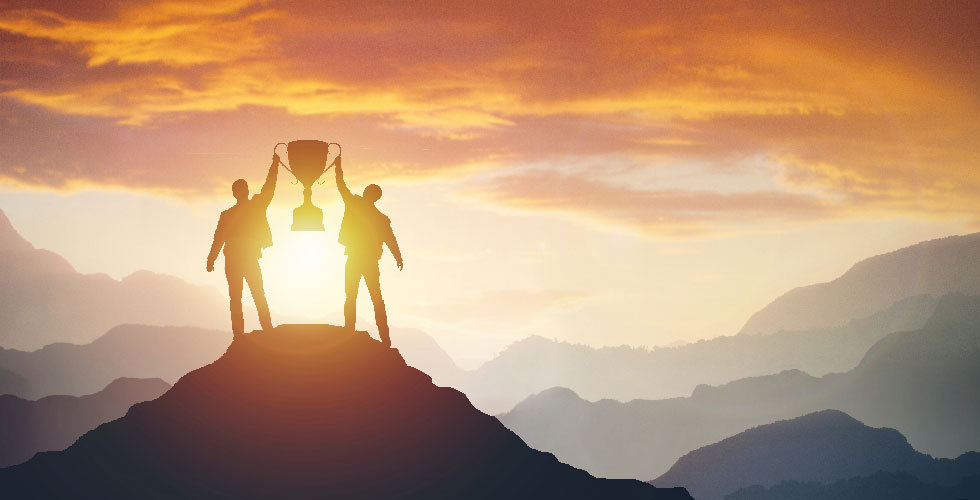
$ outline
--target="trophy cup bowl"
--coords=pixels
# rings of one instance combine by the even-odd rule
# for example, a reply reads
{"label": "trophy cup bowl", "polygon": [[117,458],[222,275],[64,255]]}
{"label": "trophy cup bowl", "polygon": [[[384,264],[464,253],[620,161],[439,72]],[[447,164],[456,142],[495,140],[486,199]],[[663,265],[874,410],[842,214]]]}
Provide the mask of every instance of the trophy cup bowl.
{"label": "trophy cup bowl", "polygon": [[303,186],[304,203],[293,210],[293,223],[290,230],[297,231],[324,231],[323,211],[311,203],[312,186],[327,169],[327,162],[330,143],[317,140],[295,140],[287,144],[287,157],[289,164],[285,166]]}

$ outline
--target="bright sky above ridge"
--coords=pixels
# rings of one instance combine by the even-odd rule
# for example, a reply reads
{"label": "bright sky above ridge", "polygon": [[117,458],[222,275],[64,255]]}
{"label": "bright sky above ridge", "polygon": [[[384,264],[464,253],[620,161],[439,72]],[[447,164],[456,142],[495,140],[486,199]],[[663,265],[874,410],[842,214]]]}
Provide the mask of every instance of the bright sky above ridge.
{"label": "bright sky above ridge", "polygon": [[[975,2],[452,2],[215,2],[4,2],[0,7],[0,207],[35,245],[64,254],[79,270],[120,276],[144,268],[223,288],[220,276],[204,274],[204,259],[219,209],[231,204],[230,181],[243,176],[257,190],[275,142],[312,137],[341,143],[350,184],[355,190],[375,181],[386,190],[379,206],[391,216],[406,258],[406,270],[398,274],[387,255],[381,269],[393,324],[429,329],[458,357],[476,357],[531,333],[591,344],[654,345],[734,333],[751,313],[790,287],[831,279],[861,258],[930,238],[975,230],[980,156],[980,6]],[[284,171],[270,217],[277,243],[263,258],[273,311],[318,318],[341,309],[341,249],[335,242],[341,207],[330,183],[315,189],[314,201],[325,209],[326,235],[289,233],[289,213],[302,199]]]}

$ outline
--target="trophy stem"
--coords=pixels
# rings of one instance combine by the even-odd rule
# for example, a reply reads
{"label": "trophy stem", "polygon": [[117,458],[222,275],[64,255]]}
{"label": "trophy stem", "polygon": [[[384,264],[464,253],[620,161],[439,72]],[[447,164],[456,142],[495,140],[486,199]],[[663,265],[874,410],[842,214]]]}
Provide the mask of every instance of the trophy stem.
{"label": "trophy stem", "polygon": [[305,187],[303,191],[304,199],[303,204],[295,209],[293,213],[293,224],[291,228],[294,231],[324,231],[322,219],[322,210],[312,204],[311,198],[312,192],[311,187]]}

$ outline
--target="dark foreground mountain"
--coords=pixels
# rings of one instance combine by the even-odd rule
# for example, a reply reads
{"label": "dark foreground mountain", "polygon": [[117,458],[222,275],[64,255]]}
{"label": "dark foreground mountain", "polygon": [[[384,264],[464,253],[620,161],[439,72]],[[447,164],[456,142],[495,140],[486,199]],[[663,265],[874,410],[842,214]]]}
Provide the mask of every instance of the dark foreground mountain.
{"label": "dark foreground mountain", "polygon": [[768,488],[758,485],[741,489],[725,497],[725,500],[912,500],[980,500],[980,474],[967,477],[955,484],[949,486],[926,482],[908,473],[879,472],[870,476],[849,478],[829,484],[813,482],[786,481]]}
{"label": "dark foreground mountain", "polygon": [[188,327],[164,327],[140,325],[122,325],[112,329],[91,343],[80,345],[64,343],[51,344],[35,351],[22,351],[0,348],[0,369],[8,370],[22,377],[19,384],[4,387],[6,393],[30,399],[53,395],[85,395],[100,390],[113,380],[121,377],[142,378],[159,378],[172,383],[191,370],[198,368],[215,360],[226,350],[231,340],[230,332]]}
{"label": "dark foreground mountain", "polygon": [[567,387],[588,400],[608,398],[624,401],[636,399],[659,399],[686,396],[700,384],[716,385],[747,377],[766,375],[790,369],[798,369],[817,376],[854,369],[872,345],[892,332],[921,329],[932,315],[939,300],[926,294],[901,300],[884,310],[867,317],[854,320],[843,326],[758,336],[743,335],[725,336],[675,347],[650,349],[623,346],[598,348],[556,341],[539,337],[530,337],[511,345],[477,370],[465,373],[454,386],[464,391],[477,407],[489,413],[504,413],[529,396],[553,387]]}
{"label": "dark foreground mountain", "polygon": [[79,436],[101,424],[121,417],[133,404],[157,398],[169,389],[170,385],[159,379],[130,379],[123,378],[114,381],[97,393],[84,396],[50,396],[35,401],[22,399],[11,395],[0,396],[0,468],[24,462],[38,452],[45,451],[62,450],[74,442]]}
{"label": "dark foreground mountain", "polygon": [[18,234],[4,214],[0,211],[0,333],[0,347],[31,350],[56,342],[88,343],[114,326],[125,323],[160,325],[191,325],[203,327],[227,327],[227,303],[215,288],[192,285],[174,277],[140,270],[118,281],[103,274],[83,274],[78,272],[61,256],[49,251],[35,248]]}
{"label": "dark foreground mountain", "polygon": [[787,480],[828,483],[857,476],[868,476],[880,471],[909,473],[924,482],[952,486],[967,476],[980,473],[980,453],[967,453],[955,460],[934,458],[916,451],[897,430],[885,428],[871,428],[840,411],[826,410],[793,419],[760,426],[686,454],[664,475],[650,483],[660,486],[682,484],[699,500],[722,500],[725,495],[752,485],[771,486]]}
{"label": "dark foreground mountain", "polygon": [[781,296],[751,317],[740,331],[746,334],[769,334],[784,330],[791,331],[842,325],[853,319],[864,317],[886,308],[904,298],[921,295],[941,296],[952,293],[980,295],[980,232],[962,236],[954,236],[923,242],[885,254],[872,257],[859,262],[845,273],[833,281],[796,288]]}
{"label": "dark foreground mountain", "polygon": [[98,497],[109,498],[606,498],[690,498],[683,489],[658,489],[636,480],[601,480],[557,461],[552,455],[531,449],[494,418],[475,410],[458,390],[433,386],[428,375],[407,366],[396,351],[386,349],[363,333],[345,334],[337,327],[293,325],[246,336],[233,342],[226,354],[213,363],[187,374],[159,399],[135,405],[126,416],[87,433],[64,452],[41,453],[24,464],[0,470],[0,489],[10,498]]}
{"label": "dark foreground mountain", "polygon": [[610,400],[586,401],[567,389],[551,389],[527,399],[499,419],[533,447],[555,453],[559,459],[602,477],[658,477],[685,453],[729,437],[750,428],[827,409],[838,409],[871,426],[893,428],[905,435],[915,449],[934,456],[951,458],[980,448],[980,395],[975,382],[980,379],[980,298],[952,295],[943,298],[926,326],[920,330],[894,333],[875,344],[857,367],[846,373],[816,378],[797,370],[734,381],[720,386],[698,386],[690,397],[659,400],[634,400],[626,403]]}

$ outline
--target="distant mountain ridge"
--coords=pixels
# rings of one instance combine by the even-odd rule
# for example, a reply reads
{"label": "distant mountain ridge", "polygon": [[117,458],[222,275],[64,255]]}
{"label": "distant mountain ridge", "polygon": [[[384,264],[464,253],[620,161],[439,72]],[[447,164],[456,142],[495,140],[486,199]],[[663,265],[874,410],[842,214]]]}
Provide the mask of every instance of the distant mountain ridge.
{"label": "distant mountain ridge", "polygon": [[137,325],[121,325],[113,328],[91,343],[83,345],[56,343],[35,351],[19,351],[11,349],[0,349],[0,368],[16,374],[23,379],[18,387],[5,387],[6,393],[30,399],[53,395],[86,395],[97,391],[119,377],[144,378],[159,378],[172,383],[189,371],[214,361],[225,351],[231,340],[230,332],[188,327],[168,327]]}
{"label": "distant mountain ridge", "polygon": [[908,297],[923,295],[941,296],[952,293],[980,295],[980,232],[967,235],[949,237],[927,241],[860,261],[841,276],[829,282],[800,287],[791,290],[751,316],[741,330],[741,334],[770,334],[782,331],[793,331],[842,325],[853,319],[868,316]]}
{"label": "distant mountain ridge", "polygon": [[227,327],[227,303],[214,288],[193,285],[173,277],[145,271],[138,271],[118,281],[103,274],[80,274],[64,258],[50,251],[37,249],[18,234],[6,216],[0,210],[0,319],[0,346],[24,350],[37,349],[54,342],[88,343],[118,324],[131,323],[158,325],[191,325],[201,327]]}
{"label": "distant mountain ridge", "polygon": [[683,485],[699,500],[721,500],[728,494],[742,488],[754,485],[771,486],[787,480],[828,483],[857,476],[867,476],[881,471],[910,473],[922,481],[951,485],[970,475],[980,473],[980,453],[972,452],[953,460],[938,460],[916,451],[897,430],[886,428],[871,428],[838,410],[826,410],[753,428],[684,455],[663,475],[650,483],[658,486]]}
{"label": "distant mountain ridge", "polygon": [[769,336],[726,336],[670,348],[647,349],[627,347],[596,348],[559,342],[539,337],[531,337],[513,344],[475,371],[465,372],[454,386],[466,392],[476,406],[490,413],[506,412],[527,397],[553,387],[567,387],[589,400],[609,398],[625,401],[636,399],[659,399],[689,395],[698,384],[721,384],[745,377],[766,375],[790,369],[798,369],[817,375],[850,370],[858,364],[872,345],[892,332],[921,329],[933,314],[939,300],[927,294],[904,299],[866,318],[856,319],[841,327],[782,333]]}
{"label": "distant mountain ridge", "polygon": [[893,428],[904,434],[915,449],[939,457],[953,457],[980,448],[980,394],[974,385],[980,378],[980,298],[952,294],[941,299],[929,324],[920,330],[890,334],[873,346],[858,366],[848,372],[816,378],[798,370],[739,380],[719,386],[699,386],[690,397],[659,400],[635,400],[625,403],[609,400],[587,402],[568,389],[552,389],[528,398],[499,419],[535,448],[551,451],[562,460],[604,477],[654,477],[663,473],[683,454],[756,426],[828,409],[839,409],[870,426]]}
{"label": "distant mountain ridge", "polygon": [[601,480],[561,463],[547,453],[532,450],[494,418],[475,410],[458,390],[435,387],[427,375],[407,366],[395,350],[385,348],[362,332],[349,334],[337,327],[287,325],[237,338],[218,361],[185,375],[165,395],[136,405],[123,417],[87,433],[65,451],[40,453],[26,463],[0,470],[0,489],[10,498],[96,497],[101,498],[403,498],[407,499],[512,498],[689,500],[684,489],[660,489],[636,480]]}
{"label": "distant mountain ridge", "polygon": [[98,392],[83,396],[50,396],[34,401],[26,400],[10,395],[0,395],[0,468],[24,462],[37,452],[61,450],[73,443],[79,436],[101,424],[122,417],[132,404],[155,399],[168,390],[170,385],[159,379],[120,378],[110,383]]}

